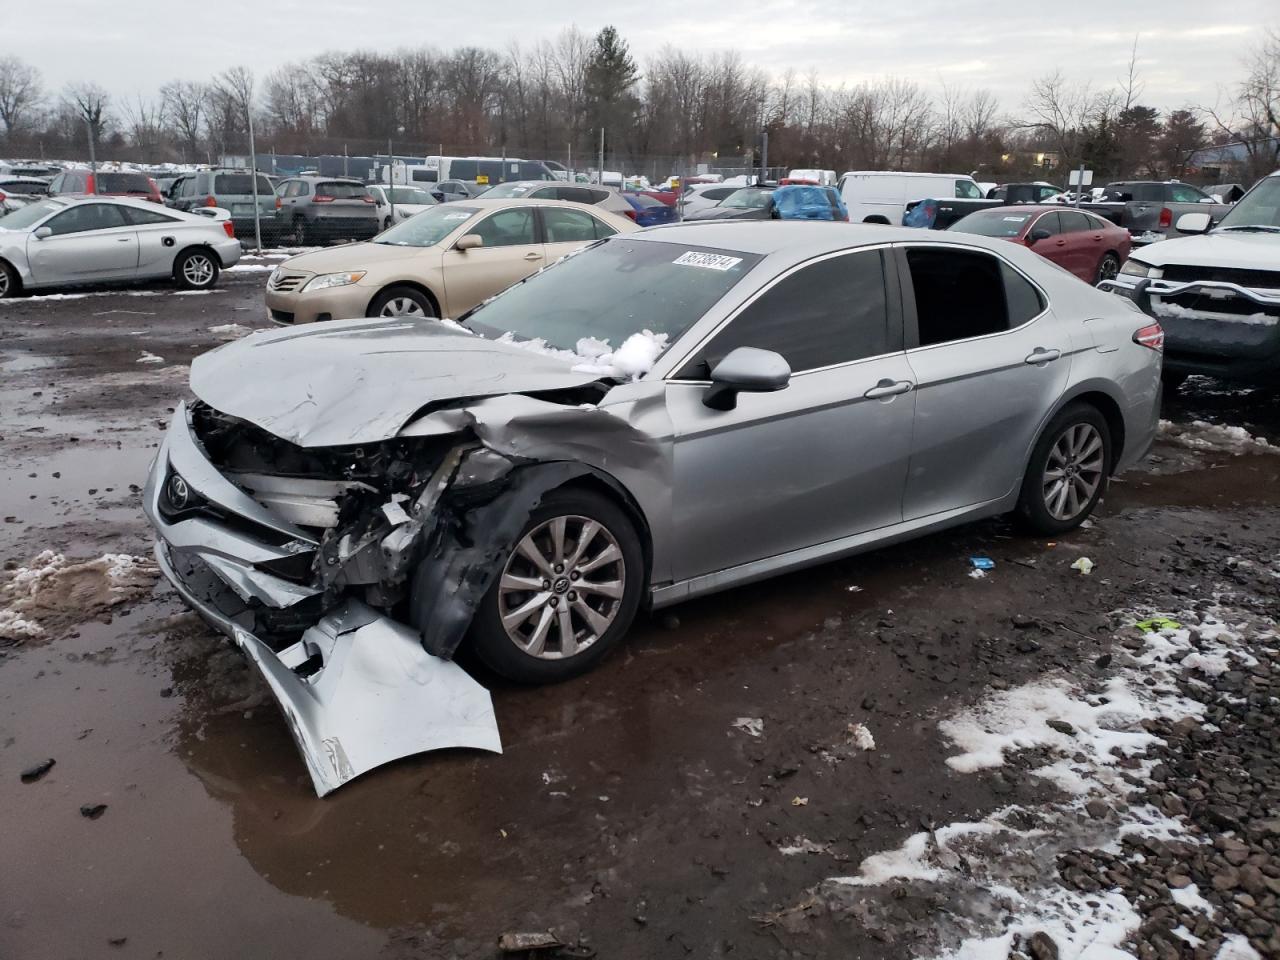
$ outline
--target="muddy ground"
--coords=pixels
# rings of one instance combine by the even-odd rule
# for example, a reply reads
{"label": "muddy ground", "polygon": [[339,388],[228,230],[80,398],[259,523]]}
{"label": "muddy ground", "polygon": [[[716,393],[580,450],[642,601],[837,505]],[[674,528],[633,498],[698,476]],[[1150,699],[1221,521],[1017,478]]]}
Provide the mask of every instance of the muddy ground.
{"label": "muddy ground", "polygon": [[[194,355],[241,331],[213,327],[265,327],[261,272],[238,271],[210,295],[180,296],[163,287],[0,303],[0,553],[7,571],[39,569],[66,584],[65,603],[23,608],[10,588],[10,639],[0,641],[0,958],[182,957],[488,957],[503,931],[549,929],[605,958],[822,956],[892,958],[918,955],[943,906],[907,897],[873,925],[852,912],[781,924],[777,919],[818,885],[924,829],[1046,799],[1054,788],[1010,769],[968,776],[951,771],[937,722],[964,704],[1053,670],[1082,673],[1104,669],[1115,643],[1117,610],[1180,610],[1230,578],[1265,613],[1277,580],[1241,577],[1239,559],[1273,563],[1280,526],[1280,457],[1259,447],[1208,451],[1162,440],[1144,465],[1114,484],[1094,524],[1056,543],[1027,538],[1002,521],[984,523],[678,607],[639,625],[624,649],[588,676],[553,688],[521,689],[489,678],[506,753],[502,757],[458,751],[405,759],[317,800],[278,711],[235,653],[188,612],[144,564],[109,557],[150,555],[138,491]],[[1204,419],[1280,443],[1280,398],[1195,384],[1164,412],[1177,425]],[[22,783],[20,772],[49,757],[57,762],[40,780]],[[971,555],[996,560],[985,579],[970,577]],[[854,745],[850,724],[864,724],[875,749]],[[733,724],[741,717],[762,720],[758,736]],[[1070,568],[1083,555],[1096,565],[1088,577]],[[13,638],[15,617],[36,626]],[[815,851],[787,855],[803,838]]]}

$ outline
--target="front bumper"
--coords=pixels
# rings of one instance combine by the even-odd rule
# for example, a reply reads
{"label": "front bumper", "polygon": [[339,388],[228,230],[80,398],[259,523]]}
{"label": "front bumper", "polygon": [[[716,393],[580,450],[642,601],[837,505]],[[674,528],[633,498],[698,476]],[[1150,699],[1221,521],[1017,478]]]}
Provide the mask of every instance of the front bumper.
{"label": "front bumper", "polygon": [[[320,797],[357,776],[392,760],[436,748],[463,747],[502,752],[490,694],[454,663],[426,654],[419,634],[356,600],[339,601],[326,610],[321,591],[266,572],[262,564],[316,550],[317,543],[306,532],[276,517],[223,477],[204,455],[191,432],[185,405],[179,405],[144,489],[144,509],[156,532],[156,557],[160,568],[185,601],[214,627],[229,636],[262,673],[287,721]],[[168,479],[176,472],[209,505],[215,516],[167,517],[161,502]],[[278,647],[259,636],[267,622],[301,630],[297,639]],[[220,523],[219,511],[234,519]]]}
{"label": "front bumper", "polygon": [[364,317],[375,291],[356,283],[340,287],[333,287],[316,291],[290,292],[275,292],[268,289],[266,296],[266,306],[272,319],[280,323],[304,324],[322,320],[353,319]]}

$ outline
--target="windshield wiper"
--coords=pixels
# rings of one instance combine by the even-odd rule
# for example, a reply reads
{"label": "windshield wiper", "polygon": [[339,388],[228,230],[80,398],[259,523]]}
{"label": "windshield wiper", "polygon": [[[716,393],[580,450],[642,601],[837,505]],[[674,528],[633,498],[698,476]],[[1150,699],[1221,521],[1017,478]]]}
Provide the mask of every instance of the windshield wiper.
{"label": "windshield wiper", "polygon": [[1248,231],[1252,230],[1268,232],[1280,232],[1280,226],[1260,224],[1250,224],[1248,225],[1236,225],[1221,227],[1218,228],[1224,231],[1234,230],[1239,231]]}

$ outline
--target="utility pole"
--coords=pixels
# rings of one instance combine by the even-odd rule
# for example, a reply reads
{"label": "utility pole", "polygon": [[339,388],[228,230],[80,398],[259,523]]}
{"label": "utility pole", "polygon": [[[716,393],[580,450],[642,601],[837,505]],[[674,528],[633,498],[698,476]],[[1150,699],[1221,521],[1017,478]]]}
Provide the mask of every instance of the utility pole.
{"label": "utility pole", "polygon": [[389,220],[393,226],[395,222],[394,195],[394,164],[392,150],[392,140],[390,134],[388,137],[388,157],[386,194],[389,205]]}
{"label": "utility pole", "polygon": [[600,129],[599,154],[599,182],[602,187],[604,184],[605,142],[605,130],[602,126]]}
{"label": "utility pole", "polygon": [[262,254],[262,241],[259,198],[257,178],[256,149],[255,143],[251,101],[247,100],[245,106],[246,112],[251,164],[251,179],[254,210],[255,241],[258,255]]}
{"label": "utility pole", "polygon": [[96,175],[97,169],[95,142],[95,134],[93,122],[86,117],[86,126],[88,137],[88,145],[91,171],[94,175],[93,178],[93,193],[97,194],[97,179]]}

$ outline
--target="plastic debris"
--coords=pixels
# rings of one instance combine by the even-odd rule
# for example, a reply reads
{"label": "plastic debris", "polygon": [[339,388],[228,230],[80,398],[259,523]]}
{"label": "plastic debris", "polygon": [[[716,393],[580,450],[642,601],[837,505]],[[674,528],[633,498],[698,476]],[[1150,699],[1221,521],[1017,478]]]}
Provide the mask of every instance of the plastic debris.
{"label": "plastic debris", "polygon": [[1180,629],[1182,625],[1178,622],[1169,618],[1163,617],[1154,617],[1137,622],[1133,625],[1146,633],[1152,633],[1167,629],[1172,630]]}
{"label": "plastic debris", "polygon": [[986,573],[983,569],[975,568],[970,570],[968,576],[973,579],[982,579],[986,577]]}
{"label": "plastic debris", "polygon": [[808,802],[809,802],[807,797],[794,796],[791,802],[791,805],[796,807],[807,806]]}
{"label": "plastic debris", "polygon": [[563,942],[548,931],[546,932],[511,932],[502,934],[498,940],[498,949],[504,953],[517,953],[529,951],[548,950],[555,950],[564,946]]}
{"label": "plastic debris", "polygon": [[990,558],[982,556],[974,556],[969,558],[972,567],[978,570],[986,571],[991,570],[995,567],[995,561]]}
{"label": "plastic debris", "polygon": [[740,717],[733,721],[731,726],[744,732],[753,737],[760,737],[763,732],[763,718]]}
{"label": "plastic debris", "polygon": [[1080,557],[1070,565],[1071,569],[1077,570],[1083,575],[1090,575],[1095,565],[1093,561],[1086,557]]}

